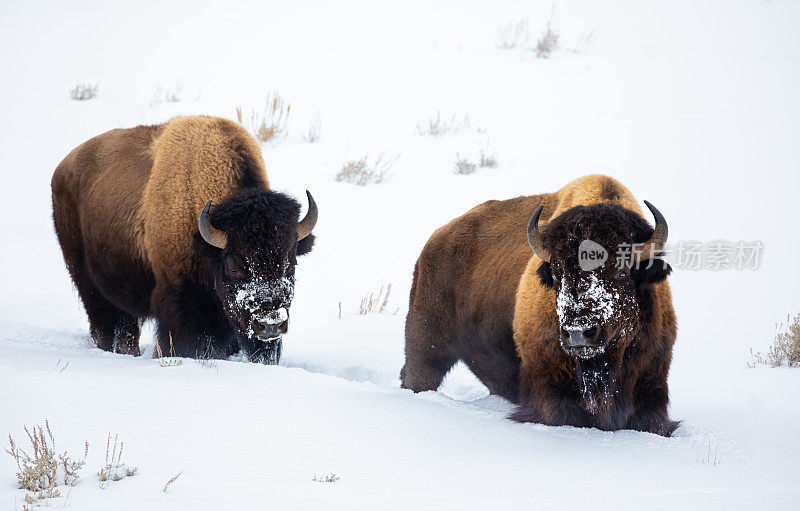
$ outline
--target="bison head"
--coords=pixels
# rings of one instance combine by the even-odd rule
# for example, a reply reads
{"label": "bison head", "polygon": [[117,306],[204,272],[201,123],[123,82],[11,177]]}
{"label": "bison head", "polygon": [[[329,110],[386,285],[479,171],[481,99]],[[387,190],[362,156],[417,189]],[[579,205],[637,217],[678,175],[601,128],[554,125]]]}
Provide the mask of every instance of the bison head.
{"label": "bison head", "polygon": [[588,359],[603,352],[614,342],[625,348],[639,330],[652,299],[652,285],[665,279],[672,269],[660,257],[667,238],[667,222],[654,206],[644,201],[656,219],[655,228],[651,228],[639,214],[614,204],[600,204],[573,207],[553,219],[539,232],[538,222],[543,206],[539,207],[532,217],[528,227],[528,240],[535,254],[543,261],[538,270],[538,276],[543,284],[555,289],[561,348],[568,354]]}
{"label": "bison head", "polygon": [[299,220],[300,204],[290,197],[270,191],[243,190],[235,193],[211,210],[212,200],[208,201],[199,217],[199,233],[206,246],[212,262],[213,286],[229,323],[238,333],[239,344],[251,360],[266,363],[277,363],[280,356],[282,335],[288,331],[289,309],[294,295],[296,256],[311,251],[314,237],[311,233],[316,223],[318,214],[315,201],[308,191],[309,211],[303,219]]}

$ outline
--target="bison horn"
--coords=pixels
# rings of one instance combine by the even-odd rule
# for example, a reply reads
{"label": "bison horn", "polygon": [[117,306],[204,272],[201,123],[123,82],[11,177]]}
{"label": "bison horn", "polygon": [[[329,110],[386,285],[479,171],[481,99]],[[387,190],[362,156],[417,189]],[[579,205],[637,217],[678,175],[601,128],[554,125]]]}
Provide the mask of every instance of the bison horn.
{"label": "bison horn", "polygon": [[212,199],[209,199],[205,205],[199,217],[198,225],[200,233],[204,240],[211,245],[220,249],[225,249],[227,242],[227,235],[224,231],[217,229],[211,225],[209,217],[209,211],[212,204]]}
{"label": "bison horn", "polygon": [[318,216],[318,211],[317,206],[310,192],[306,190],[307,198],[308,196],[309,207],[305,217],[297,224],[297,230],[298,242],[311,234],[317,222]]}
{"label": "bison horn", "polygon": [[540,205],[530,219],[527,229],[527,239],[535,255],[545,262],[549,263],[551,255],[543,246],[540,232],[538,226],[539,218],[544,206]]}
{"label": "bison horn", "polygon": [[644,243],[642,249],[642,260],[647,260],[663,251],[668,235],[668,226],[664,216],[660,213],[658,209],[649,202],[645,200],[644,202],[655,218],[655,224],[654,231],[649,240]]}

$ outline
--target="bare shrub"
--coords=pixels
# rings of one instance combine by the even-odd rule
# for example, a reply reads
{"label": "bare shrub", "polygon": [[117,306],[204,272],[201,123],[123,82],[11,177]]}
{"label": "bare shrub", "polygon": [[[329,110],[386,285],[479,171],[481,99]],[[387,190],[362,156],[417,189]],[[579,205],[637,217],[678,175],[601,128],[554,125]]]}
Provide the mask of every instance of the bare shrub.
{"label": "bare shrub", "polygon": [[384,182],[388,177],[388,173],[399,157],[399,154],[392,157],[386,157],[385,153],[381,153],[376,159],[370,161],[368,153],[359,159],[347,161],[335,176],[336,182],[345,182],[352,183],[362,186],[369,184],[379,184]]}
{"label": "bare shrub", "polygon": [[534,49],[538,58],[549,58],[553,52],[557,50],[559,46],[559,34],[552,29],[550,23],[548,22],[546,29],[538,40]]}
{"label": "bare shrub", "polygon": [[71,99],[80,101],[92,99],[96,97],[99,89],[99,83],[78,82],[70,91],[70,95]]}
{"label": "bare shrub", "polygon": [[111,432],[108,433],[107,444],[105,460],[105,464],[97,473],[101,488],[105,488],[109,481],[118,481],[126,477],[133,476],[138,471],[138,467],[127,465],[121,462],[124,446],[124,442],[119,442],[119,449],[117,452],[118,440],[118,435],[116,435],[113,444],[113,448],[110,440]]}
{"label": "bare shrub", "polygon": [[84,456],[80,461],[71,458],[66,451],[57,456],[56,451],[54,437],[47,419],[43,428],[40,424],[29,428],[25,425],[24,430],[31,445],[31,454],[20,447],[9,433],[9,447],[4,449],[15,461],[18,467],[17,478],[17,483],[20,489],[24,489],[32,493],[25,495],[25,500],[28,505],[34,505],[38,501],[61,496],[58,485],[75,486],[80,477],[78,471],[84,467],[89,445],[86,441]]}
{"label": "bare shrub", "polygon": [[477,164],[472,162],[465,158],[461,158],[457,152],[454,173],[460,175],[467,175],[471,174],[475,172],[478,166]]}
{"label": "bare shrub", "polygon": [[164,102],[171,103],[175,103],[181,100],[180,94],[182,87],[179,81],[173,89],[163,88],[159,83],[154,90],[151,106],[154,106]]}
{"label": "bare shrub", "polygon": [[291,106],[286,101],[276,90],[268,94],[265,108],[261,111],[257,110],[252,110],[246,119],[240,106],[236,108],[237,119],[239,123],[246,127],[257,140],[263,143],[288,135],[288,123],[291,110]]}
{"label": "bare shrub", "polygon": [[583,34],[570,51],[576,54],[581,54],[585,53],[598,37],[596,31],[592,30],[590,32]]}
{"label": "bare shrub", "polygon": [[210,345],[207,345],[203,353],[198,353],[195,359],[195,362],[205,368],[210,369],[218,369],[217,361],[214,358],[214,354],[212,349]]}
{"label": "bare shrub", "polygon": [[322,127],[321,124],[321,117],[319,112],[315,112],[307,132],[303,137],[304,140],[309,143],[316,143],[320,139]]}
{"label": "bare shrub", "polygon": [[315,482],[333,483],[339,480],[340,477],[333,473],[328,474],[324,474],[319,477],[316,473],[312,480]]}
{"label": "bare shrub", "polygon": [[498,163],[494,154],[487,153],[482,149],[480,153],[480,157],[479,166],[482,168],[496,168]]}
{"label": "bare shrub", "polygon": [[391,283],[388,283],[385,288],[385,293],[384,290],[384,286],[381,287],[377,294],[371,292],[362,299],[359,309],[359,315],[366,315],[370,313],[384,313],[388,306],[388,302],[392,287]]}
{"label": "bare shrub", "polygon": [[471,120],[469,115],[465,114],[463,118],[458,118],[454,114],[450,119],[442,118],[441,113],[437,111],[436,116],[430,118],[425,122],[418,124],[416,128],[417,134],[423,136],[440,136],[462,132],[469,130],[471,126]]}
{"label": "bare shrub", "polygon": [[792,317],[787,315],[786,323],[782,322],[776,325],[776,334],[766,354],[759,352],[754,352],[752,348],[750,349],[752,361],[748,363],[748,367],[754,367],[759,364],[774,367],[782,366],[784,363],[789,367],[800,365],[800,313]]}
{"label": "bare shrub", "polygon": [[525,48],[531,40],[530,27],[528,20],[523,20],[515,23],[510,22],[498,29],[498,35],[497,48],[503,49]]}

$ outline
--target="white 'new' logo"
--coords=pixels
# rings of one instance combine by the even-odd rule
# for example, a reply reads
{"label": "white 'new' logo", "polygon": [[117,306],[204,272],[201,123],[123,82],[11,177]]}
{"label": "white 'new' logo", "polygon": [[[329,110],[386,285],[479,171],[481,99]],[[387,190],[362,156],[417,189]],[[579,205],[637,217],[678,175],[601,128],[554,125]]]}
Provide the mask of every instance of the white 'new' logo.
{"label": "white 'new' logo", "polygon": [[581,242],[578,249],[578,259],[580,268],[585,271],[591,271],[604,265],[604,264],[608,258],[608,253],[604,247],[593,241],[588,239]]}

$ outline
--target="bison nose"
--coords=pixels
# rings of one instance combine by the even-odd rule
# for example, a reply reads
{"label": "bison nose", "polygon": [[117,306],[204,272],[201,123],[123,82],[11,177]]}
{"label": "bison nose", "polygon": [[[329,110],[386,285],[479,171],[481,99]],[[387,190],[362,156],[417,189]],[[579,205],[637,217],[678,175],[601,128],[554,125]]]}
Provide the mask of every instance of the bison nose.
{"label": "bison nose", "polygon": [[562,341],[566,346],[573,347],[596,347],[599,345],[598,341],[600,330],[598,326],[593,326],[587,329],[575,328],[561,328],[561,335]]}
{"label": "bison nose", "polygon": [[281,325],[269,324],[260,322],[254,318],[251,323],[251,328],[256,337],[263,339],[273,339],[278,337],[287,330],[281,330]]}

